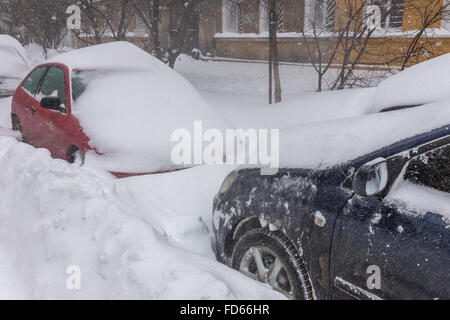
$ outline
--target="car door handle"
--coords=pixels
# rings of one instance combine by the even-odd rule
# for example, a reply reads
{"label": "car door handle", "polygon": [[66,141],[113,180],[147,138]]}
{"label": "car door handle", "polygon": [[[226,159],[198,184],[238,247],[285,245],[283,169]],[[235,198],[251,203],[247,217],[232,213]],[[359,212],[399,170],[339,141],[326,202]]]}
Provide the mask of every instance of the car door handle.
{"label": "car door handle", "polygon": [[36,109],[33,107],[31,107],[31,112],[33,116],[36,112]]}

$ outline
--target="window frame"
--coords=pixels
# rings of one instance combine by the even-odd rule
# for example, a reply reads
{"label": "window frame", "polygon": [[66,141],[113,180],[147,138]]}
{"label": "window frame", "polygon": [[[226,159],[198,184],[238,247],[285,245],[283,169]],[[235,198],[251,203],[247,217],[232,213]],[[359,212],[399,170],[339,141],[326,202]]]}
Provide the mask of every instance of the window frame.
{"label": "window frame", "polygon": [[[412,177],[407,177],[408,170],[409,170],[411,165],[413,165],[413,161],[416,159],[428,154],[435,152],[441,149],[445,149],[447,148],[449,152],[450,150],[450,142],[447,143],[427,151],[421,153],[410,158],[406,164],[405,165],[404,169],[404,173],[401,178],[405,181],[412,184],[422,187],[424,187],[429,188],[442,193],[446,193],[450,194],[450,189],[448,190],[441,190],[440,188],[436,188],[436,186],[429,185],[428,183],[421,181],[413,181],[415,180],[410,178]],[[426,168],[431,166],[426,164]]]}
{"label": "window frame", "polygon": [[[243,25],[243,0],[222,0],[222,33],[240,34],[244,34]],[[240,7],[240,17],[235,17],[236,21],[231,22],[232,14],[232,10],[231,6],[232,6]],[[232,24],[236,26],[235,30],[230,30],[230,27]]]}
{"label": "window frame", "polygon": [[71,81],[69,77],[70,72],[69,71],[68,67],[63,64],[55,63],[48,63],[50,64],[40,65],[47,67],[45,74],[42,77],[39,83],[38,89],[37,90],[34,96],[35,100],[39,103],[40,106],[40,101],[36,100],[36,95],[40,92],[43,82],[48,72],[52,67],[56,67],[62,70],[64,74],[64,85],[66,93],[66,100],[65,111],[63,112],[55,111],[47,109],[40,107],[43,109],[58,113],[64,115],[69,115],[71,112],[71,100],[72,102],[71,95]]}
{"label": "window frame", "polygon": [[391,26],[392,21],[391,20],[392,16],[392,12],[388,14],[384,15],[383,14],[383,10],[390,4],[386,4],[383,7],[383,3],[379,3],[384,1],[382,0],[375,0],[371,1],[366,5],[374,5],[379,7],[382,13],[380,27],[379,31],[388,33],[389,32],[397,32],[402,31],[403,27],[405,10],[405,0],[401,0],[403,5],[402,7],[401,14],[401,25],[399,26]]}
{"label": "window frame", "polygon": [[333,17],[333,21],[329,23],[331,28],[322,28],[317,25],[316,18],[316,12],[317,0],[305,0],[305,11],[304,28],[306,32],[311,32],[315,29],[317,33],[325,32],[334,33],[336,26],[336,1],[331,0],[334,4]]}
{"label": "window frame", "polygon": [[[22,82],[21,87],[25,92],[29,94],[33,97],[35,97],[40,88],[42,82],[49,68],[47,65],[40,65],[33,69]],[[44,70],[44,71],[39,79],[39,80],[35,88],[34,92],[30,91],[26,88],[25,89],[25,84],[27,81],[31,76],[34,73],[41,68],[45,69]]]}
{"label": "window frame", "polygon": [[[422,142],[410,146],[406,149],[387,156],[383,155],[382,151],[387,147],[370,154],[370,158],[363,157],[364,161],[360,161],[361,158],[356,159],[352,162],[360,163],[358,165],[349,167],[353,168],[351,173],[345,178],[341,184],[341,187],[347,190],[353,190],[353,180],[356,173],[361,167],[371,162],[375,159],[381,157],[386,157],[386,161],[389,162],[396,163],[388,174],[393,174],[392,181],[388,186],[385,192],[383,192],[382,198],[385,198],[391,191],[392,187],[401,181],[404,177],[405,172],[410,162],[410,160],[416,157],[440,148],[450,144],[450,136],[449,134],[427,141],[420,141]],[[420,139],[420,135],[415,138]]]}

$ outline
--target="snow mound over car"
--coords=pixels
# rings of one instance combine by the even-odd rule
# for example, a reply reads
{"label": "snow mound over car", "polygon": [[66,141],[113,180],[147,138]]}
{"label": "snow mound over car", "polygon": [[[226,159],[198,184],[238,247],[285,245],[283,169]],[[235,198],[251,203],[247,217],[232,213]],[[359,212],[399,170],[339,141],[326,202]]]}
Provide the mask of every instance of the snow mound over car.
{"label": "snow mound over car", "polygon": [[22,45],[15,39],[7,35],[0,35],[0,77],[4,77],[21,78],[27,71],[29,67],[27,60],[27,55]]}
{"label": "snow mound over car", "polygon": [[73,69],[87,68],[87,72],[96,73],[83,80],[86,88],[74,103],[72,113],[78,118],[83,129],[90,139],[90,143],[101,155],[91,153],[87,155],[86,162],[113,172],[139,173],[171,170],[176,168],[171,159],[171,151],[177,142],[172,140],[172,134],[179,129],[187,130],[194,137],[194,121],[202,121],[204,131],[210,128],[223,130],[233,127],[207,104],[190,83],[170,68],[144,51],[127,42],[117,42],[85,48],[60,55],[51,61],[69,64]]}
{"label": "snow mound over car", "polygon": [[450,97],[450,54],[446,54],[439,57],[420,63],[409,68],[382,82],[375,91],[374,106],[380,109],[401,106],[413,106],[420,105],[437,101]]}
{"label": "snow mound over car", "polygon": [[411,109],[395,111],[386,113],[372,114],[359,117],[321,122],[294,127],[280,132],[280,166],[286,168],[325,168],[358,158],[399,141],[449,125],[450,134],[450,99],[440,102]]}
{"label": "snow mound over car", "polygon": [[[194,219],[181,215],[178,220],[173,219],[168,229],[165,219],[158,219],[166,213],[158,204],[158,197],[148,193],[146,211],[134,197],[139,196],[125,185],[118,186],[113,179],[102,179],[87,171],[68,164],[64,161],[51,159],[48,151],[34,148],[10,138],[0,137],[0,249],[0,268],[1,298],[50,299],[263,299],[281,298],[279,294],[229,268],[194,250],[190,252],[187,239],[193,234],[204,240],[210,240],[201,219]],[[70,267],[77,267],[81,272],[80,290],[69,290],[67,284],[70,279]],[[174,202],[178,199],[176,194],[172,194]],[[184,241],[184,247],[180,246],[178,241]],[[152,183],[147,179],[147,187]],[[158,189],[155,183],[152,188]]]}

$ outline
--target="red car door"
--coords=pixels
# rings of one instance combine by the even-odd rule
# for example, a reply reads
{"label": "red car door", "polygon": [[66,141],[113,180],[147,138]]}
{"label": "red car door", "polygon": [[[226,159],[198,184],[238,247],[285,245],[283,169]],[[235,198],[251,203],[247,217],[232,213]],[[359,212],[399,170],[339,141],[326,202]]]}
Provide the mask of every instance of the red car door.
{"label": "red car door", "polygon": [[22,132],[24,140],[32,145],[37,139],[38,133],[33,122],[34,114],[39,103],[35,96],[43,76],[47,70],[47,66],[40,66],[33,70],[23,82],[23,84],[17,89],[12,102],[12,112],[18,119]]}
{"label": "red car door", "polygon": [[[36,131],[35,137],[31,143],[37,147],[47,148],[51,153],[53,157],[57,158],[66,159],[67,151],[70,146],[65,127],[72,127],[66,123],[72,118],[69,117],[70,107],[70,103],[67,68],[59,65],[51,65],[44,77],[37,94],[36,106],[32,113],[32,125]],[[60,110],[53,110],[41,105],[42,99],[48,97],[57,97],[61,101]]]}

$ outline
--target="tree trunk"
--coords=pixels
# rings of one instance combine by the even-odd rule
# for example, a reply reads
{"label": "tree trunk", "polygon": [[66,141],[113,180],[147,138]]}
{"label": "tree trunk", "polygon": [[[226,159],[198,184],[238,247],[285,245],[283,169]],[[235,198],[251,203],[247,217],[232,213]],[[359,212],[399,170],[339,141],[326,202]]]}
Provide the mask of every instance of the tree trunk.
{"label": "tree trunk", "polygon": [[282,93],[280,77],[279,64],[278,46],[277,39],[277,27],[276,10],[277,0],[270,0],[270,4],[269,15],[270,19],[269,30],[269,43],[273,67],[274,83],[275,88],[274,93],[274,99],[275,103],[281,102],[282,98]]}
{"label": "tree trunk", "polygon": [[159,59],[161,59],[160,37],[159,34],[159,26],[160,8],[159,10],[160,5],[160,1],[158,0],[153,0],[152,9],[151,19],[152,35],[152,47],[153,55]]}
{"label": "tree trunk", "polygon": [[[176,31],[175,39],[171,38],[169,52],[169,67],[174,68],[177,59],[184,49],[190,23],[193,14],[195,9],[195,2],[191,1],[182,3],[183,12],[181,20],[178,24]],[[172,6],[170,9],[170,25],[173,26],[173,10],[176,9]]]}

